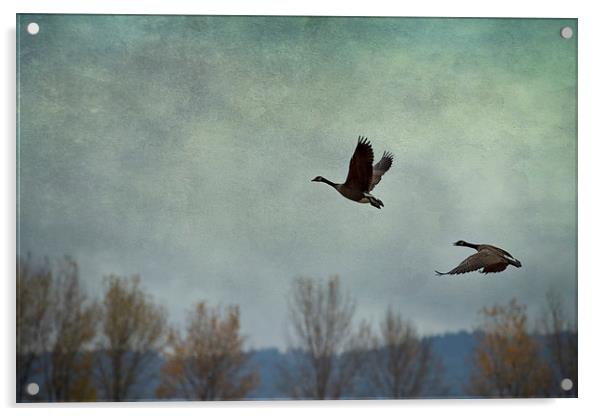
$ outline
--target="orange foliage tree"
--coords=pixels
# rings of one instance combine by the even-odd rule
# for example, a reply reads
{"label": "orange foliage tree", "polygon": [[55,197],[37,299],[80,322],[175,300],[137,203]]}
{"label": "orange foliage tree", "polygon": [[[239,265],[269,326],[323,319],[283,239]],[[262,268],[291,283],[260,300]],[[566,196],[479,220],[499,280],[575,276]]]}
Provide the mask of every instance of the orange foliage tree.
{"label": "orange foliage tree", "polygon": [[96,302],[89,302],[86,295],[80,285],[78,267],[77,262],[66,256],[60,263],[58,274],[54,280],[53,289],[52,319],[53,325],[53,335],[50,347],[50,359],[47,366],[46,377],[46,392],[50,401],[95,401],[97,396],[93,381],[93,352],[90,347],[95,336],[98,322],[98,308]]}
{"label": "orange foliage tree", "polygon": [[33,263],[31,256],[17,258],[16,303],[16,361],[17,383],[17,402],[25,400],[25,387],[31,380],[33,376],[37,375],[42,371],[39,362],[39,358],[47,349],[52,329],[51,321],[52,289],[52,273],[48,261],[41,267],[36,267]]}
{"label": "orange foliage tree", "polygon": [[122,401],[128,399],[134,387],[148,371],[149,365],[163,347],[165,343],[167,320],[165,310],[154,302],[140,287],[140,280],[138,276],[127,278],[112,275],[107,278],[107,287],[101,309],[101,330],[97,364],[98,380],[106,399],[113,401]]}
{"label": "orange foliage tree", "polygon": [[471,393],[479,396],[496,397],[544,397],[549,396],[552,380],[550,368],[541,356],[540,348],[535,338],[528,332],[526,306],[518,304],[517,300],[513,299],[506,306],[496,305],[490,308],[484,307],[481,312],[485,318],[481,328],[480,340],[474,351],[474,360],[469,389]]}
{"label": "orange foliage tree", "polygon": [[163,398],[175,398],[193,400],[231,400],[242,399],[258,382],[259,377],[255,371],[245,368],[249,355],[243,351],[244,338],[240,334],[240,315],[238,307],[228,307],[224,317],[218,308],[210,309],[203,303],[199,303],[194,310],[189,314],[185,338],[176,331],[171,333],[166,354],[167,360],[161,371],[161,382],[157,390],[157,396]]}
{"label": "orange foliage tree", "polygon": [[18,259],[17,282],[17,372],[18,378],[17,401],[25,400],[24,386],[33,380],[32,376],[40,376],[43,381],[39,395],[30,399],[43,399],[49,401],[88,401],[95,400],[96,394],[92,377],[93,363],[93,353],[90,347],[96,333],[97,321],[97,308],[95,302],[89,302],[81,286],[77,263],[68,256],[58,262],[58,272],[52,269],[47,259],[42,267],[36,267],[30,256]]}

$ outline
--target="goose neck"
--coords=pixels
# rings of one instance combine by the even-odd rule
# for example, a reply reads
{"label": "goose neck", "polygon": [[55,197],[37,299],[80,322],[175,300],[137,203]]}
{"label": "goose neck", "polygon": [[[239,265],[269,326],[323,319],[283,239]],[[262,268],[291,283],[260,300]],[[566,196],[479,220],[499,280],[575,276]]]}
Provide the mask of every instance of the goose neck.
{"label": "goose neck", "polygon": [[325,178],[322,178],[322,182],[326,183],[331,186],[335,188],[337,188],[337,184],[336,184],[329,180]]}

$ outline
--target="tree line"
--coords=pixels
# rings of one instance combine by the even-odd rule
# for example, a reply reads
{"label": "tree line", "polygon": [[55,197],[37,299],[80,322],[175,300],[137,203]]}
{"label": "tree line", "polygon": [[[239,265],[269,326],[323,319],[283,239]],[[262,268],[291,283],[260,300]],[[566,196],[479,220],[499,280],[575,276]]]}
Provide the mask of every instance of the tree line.
{"label": "tree line", "polygon": [[[81,285],[77,262],[69,257],[38,263],[29,256],[17,258],[17,401],[131,401],[139,384],[158,379],[155,397],[165,399],[198,400],[243,400],[260,382],[258,369],[252,365],[240,327],[240,309],[235,305],[219,308],[200,301],[190,309],[184,326],[180,329],[168,323],[166,310],[144,291],[139,276],[106,276],[101,300],[89,297]],[[289,397],[302,399],[442,397],[448,393],[442,379],[444,369],[428,338],[421,337],[413,323],[389,305],[376,327],[365,321],[355,322],[356,301],[342,289],[339,277],[334,276],[324,281],[302,277],[293,280],[288,303],[287,339],[291,358],[278,369],[280,389]],[[482,321],[478,328],[479,340],[470,361],[471,379],[464,389],[468,395],[494,397],[540,397],[577,394],[577,331],[567,321],[558,295],[549,294],[547,311],[538,324],[539,334],[529,330],[525,306],[513,300],[507,305],[495,305],[481,311]],[[570,392],[561,391],[557,380],[570,378],[574,384]],[[39,395],[30,396],[26,387],[33,379],[40,385]],[[157,372],[152,365],[159,354],[163,364]]]}
{"label": "tree line", "polygon": [[[141,289],[139,276],[125,277],[111,275],[106,278],[102,301],[90,299],[81,287],[77,263],[69,257],[62,258],[54,269],[47,260],[38,266],[28,257],[18,259],[17,280],[17,400],[68,401],[123,401],[132,399],[134,389],[141,383],[146,383],[157,374],[149,374],[149,366],[158,353],[165,355],[165,363],[160,371],[160,383],[156,392],[156,397],[205,400],[222,400],[243,398],[258,381],[255,372],[245,372],[244,367],[249,355],[243,349],[244,338],[239,334],[240,314],[238,308],[231,307],[224,310],[199,302],[189,314],[184,334],[168,325],[166,311]],[[34,379],[40,381],[40,393],[34,397],[27,396],[26,387]]]}

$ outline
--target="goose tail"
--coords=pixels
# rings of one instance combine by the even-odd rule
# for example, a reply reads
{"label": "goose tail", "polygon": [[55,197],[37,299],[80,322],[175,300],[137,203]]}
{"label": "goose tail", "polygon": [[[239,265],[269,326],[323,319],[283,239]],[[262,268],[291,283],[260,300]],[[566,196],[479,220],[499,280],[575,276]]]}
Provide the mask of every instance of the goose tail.
{"label": "goose tail", "polygon": [[379,209],[381,209],[383,206],[384,208],[384,203],[382,201],[371,195],[367,195],[368,200],[371,205]]}

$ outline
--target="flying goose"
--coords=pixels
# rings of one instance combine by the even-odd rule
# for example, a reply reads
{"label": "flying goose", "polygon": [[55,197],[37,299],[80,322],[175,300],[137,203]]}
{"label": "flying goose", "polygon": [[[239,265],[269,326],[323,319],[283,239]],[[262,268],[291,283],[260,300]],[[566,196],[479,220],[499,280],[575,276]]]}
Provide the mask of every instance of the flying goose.
{"label": "flying goose", "polygon": [[500,248],[491,245],[483,244],[473,244],[460,240],[453,244],[459,246],[469,247],[477,250],[477,253],[468,257],[456,267],[447,273],[443,273],[436,271],[437,275],[447,275],[460,274],[475,271],[481,269],[480,273],[493,273],[500,272],[506,269],[508,265],[512,265],[518,268],[522,267],[521,262],[516,259],[508,252]]}
{"label": "flying goose", "polygon": [[384,206],[383,202],[372,195],[370,193],[380,181],[382,177],[389,169],[393,162],[393,154],[389,152],[385,151],[381,159],[376,165],[372,166],[374,160],[374,156],[371,144],[367,138],[360,136],[354,153],[351,159],[348,173],[346,181],[341,184],[336,184],[325,178],[318,176],[311,181],[317,182],[323,182],[328,184],[337,190],[344,197],[360,203],[369,203],[373,206],[379,209]]}

